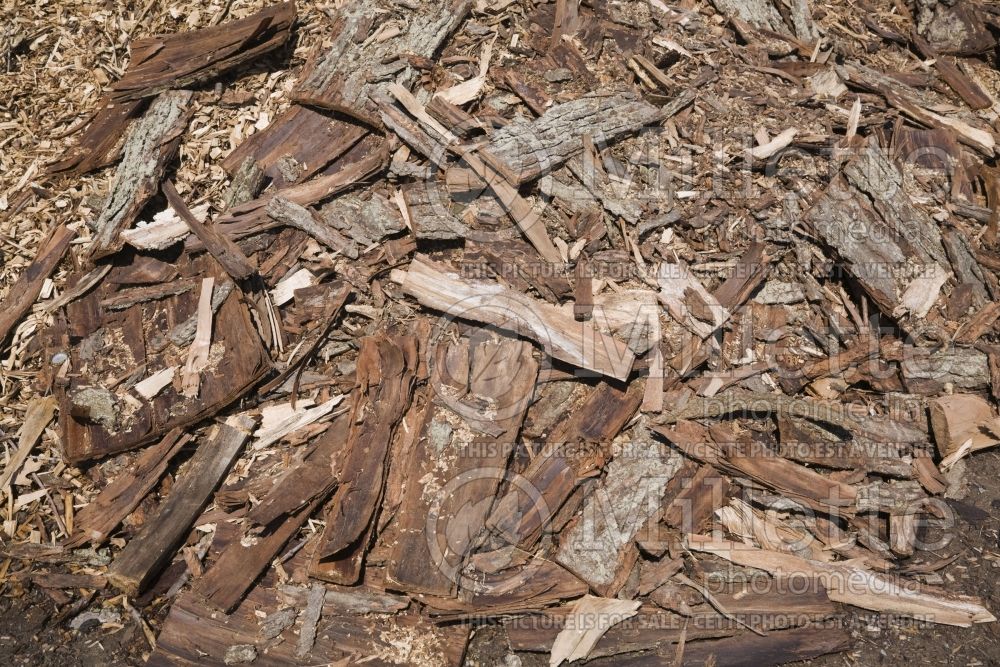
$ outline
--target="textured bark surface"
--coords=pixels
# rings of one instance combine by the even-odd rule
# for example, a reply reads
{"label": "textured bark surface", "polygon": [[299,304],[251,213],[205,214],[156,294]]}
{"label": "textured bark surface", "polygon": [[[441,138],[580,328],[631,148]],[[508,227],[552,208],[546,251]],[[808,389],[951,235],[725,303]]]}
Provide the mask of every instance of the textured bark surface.
{"label": "textured bark surface", "polygon": [[[399,590],[443,596],[453,595],[460,588],[475,588],[477,583],[463,574],[468,553],[480,540],[486,518],[501,483],[537,378],[538,364],[533,358],[531,346],[526,342],[501,339],[495,341],[484,341],[470,350],[467,345],[449,347],[435,360],[432,372],[456,381],[456,396],[469,392],[457,403],[442,397],[437,400],[446,404],[430,409],[407,469],[416,482],[406,485],[406,494],[394,520],[393,546],[386,576]],[[462,426],[462,420],[474,426],[478,415],[485,423],[485,410],[475,408],[477,404],[500,407],[503,413],[490,424],[496,435],[478,434]],[[440,517],[432,534],[428,536],[427,516]]]}
{"label": "textured bark surface", "polygon": [[429,58],[465,16],[470,4],[464,0],[434,0],[417,5],[416,9],[402,15],[403,24],[398,35],[381,40],[378,31],[387,27],[390,17],[364,2],[348,4],[336,16],[330,47],[320,54],[314,54],[295,91],[295,95],[302,100],[319,100],[326,107],[372,122],[377,117],[372,113],[368,95],[374,88],[390,82],[407,83],[415,76],[415,71],[402,56],[406,54]]}
{"label": "textured bark surface", "polygon": [[249,437],[254,423],[248,416],[230,417],[224,424],[220,424],[187,465],[168,497],[157,513],[118,555],[109,568],[108,577],[110,583],[130,596],[139,594],[169,561],[192,527],[195,520],[211,499],[211,494],[223,479]]}
{"label": "textured bark surface", "polygon": [[722,14],[740,19],[754,27],[768,30],[785,35],[791,34],[775,6],[768,0],[712,0],[713,4]]}
{"label": "textured bark surface", "polygon": [[172,35],[161,35],[132,42],[130,64],[124,76],[111,87],[111,96],[116,102],[155,95],[167,89],[193,86],[215,77],[220,73],[253,59],[284,44],[287,40],[296,15],[294,2],[284,2],[267,7],[260,12],[243,19],[197,31]]}
{"label": "textured bark surface", "polygon": [[610,454],[610,433],[617,433],[636,412],[642,399],[642,391],[635,385],[624,391],[608,383],[602,383],[585,398],[553,432],[551,442],[556,443],[554,450],[543,456],[537,456],[522,474],[528,484],[511,487],[498,501],[488,521],[489,527],[505,542],[527,550],[536,545],[542,533],[572,495],[579,481],[606,463]]}
{"label": "textured bark surface", "polygon": [[168,91],[154,99],[145,113],[131,128],[123,150],[123,157],[106,204],[94,224],[95,233],[90,248],[90,256],[97,259],[121,249],[124,243],[120,236],[121,231],[129,228],[149,200],[156,194],[161,179],[169,163],[176,154],[182,134],[193,112],[192,102],[193,94],[189,91]]}
{"label": "textured bark surface", "polygon": [[286,225],[294,227],[306,233],[333,251],[353,259],[358,258],[358,249],[352,241],[344,236],[336,229],[317,220],[312,211],[280,196],[275,196],[268,204],[266,209],[269,216],[277,222]]}
{"label": "textured bark surface", "polygon": [[[126,282],[143,269],[124,262],[109,273],[112,278],[65,308],[68,330],[50,343],[50,355],[64,350],[79,373],[54,391],[61,404],[60,423],[66,435],[62,455],[74,463],[128,450],[153,441],[175,427],[185,427],[217,411],[246,392],[270,367],[270,358],[252,321],[248,305],[230,280],[214,287],[211,306],[215,309],[209,366],[202,371],[198,398],[184,397],[177,386],[169,385],[150,400],[136,400],[130,386],[145,376],[172,366],[183,366],[188,347],[196,331],[198,290],[191,290],[152,301],[143,301],[119,311],[106,311],[100,303],[117,292],[117,281]],[[198,282],[210,275],[218,278],[225,275],[211,257],[204,256],[198,260],[177,262],[181,279]],[[86,395],[106,397],[101,419],[74,406]],[[126,378],[138,371],[131,382],[106,390],[99,378],[126,373]]]}
{"label": "textured bark surface", "polygon": [[806,218],[823,241],[833,249],[844,263],[846,271],[856,278],[875,303],[890,317],[900,317],[914,311],[906,292],[912,285],[924,298],[933,299],[944,283],[949,262],[943,246],[940,228],[924,211],[913,204],[905,190],[902,175],[877,143],[871,141],[857,157],[844,167],[843,177],[837,177],[826,192],[807,214]]}
{"label": "textured bark surface", "polygon": [[88,541],[95,546],[102,544],[122,520],[137,507],[144,497],[159,483],[171,460],[190,439],[179,429],[174,429],[158,443],[145,450],[136,461],[132,470],[118,477],[105,487],[99,496],[77,514],[75,523],[76,531],[66,542],[66,546],[80,546]]}
{"label": "textured bark surface", "polygon": [[337,480],[333,473],[333,457],[342,450],[348,431],[346,419],[342,417],[325,435],[319,444],[311,451],[277,484],[248,517],[248,540],[233,541],[221,554],[210,569],[197,582],[193,592],[207,601],[209,605],[229,613],[237,606],[257,579],[286,543],[335,488]]}
{"label": "textured bark surface", "polygon": [[340,484],[327,509],[327,526],[316,550],[311,572],[314,576],[340,584],[355,584],[360,574],[362,560],[369,547],[370,536],[382,497],[393,437],[411,399],[417,362],[416,340],[412,337],[393,338],[379,336],[362,339],[357,372],[358,385],[354,395],[351,416],[351,429],[343,456],[337,463]]}
{"label": "textured bark surface", "polygon": [[504,163],[514,174],[518,183],[532,180],[557,168],[583,149],[583,137],[588,134],[596,144],[610,144],[627,134],[660,120],[665,116],[663,111],[631,94],[590,94],[573,101],[551,107],[538,119],[531,121],[519,118],[493,133],[487,150]]}
{"label": "textured bark surface", "polygon": [[[370,614],[351,608],[352,595],[343,600],[327,597],[322,608],[314,645],[305,656],[297,656],[299,624],[276,625],[277,633],[267,644],[267,654],[262,656],[268,665],[289,665],[363,662],[374,665],[415,664],[438,665],[460,665],[468,637],[468,629],[460,625],[444,626],[435,624],[415,613],[385,614],[376,609]],[[290,596],[282,591],[274,577],[270,577],[253,589],[247,598],[229,615],[219,613],[190,594],[183,595],[173,604],[148,664],[161,667],[223,665],[230,647],[240,645],[263,646],[260,612],[273,617],[290,604],[293,611],[298,612],[306,606],[299,595]]]}
{"label": "textured bark surface", "polygon": [[240,144],[223,162],[223,167],[231,173],[235,172],[245,160],[251,159],[276,187],[284,187],[290,185],[279,167],[281,161],[290,159],[301,168],[297,181],[303,181],[320,172],[351,148],[369,132],[365,127],[329,113],[298,105],[294,105],[263,130],[256,133]]}

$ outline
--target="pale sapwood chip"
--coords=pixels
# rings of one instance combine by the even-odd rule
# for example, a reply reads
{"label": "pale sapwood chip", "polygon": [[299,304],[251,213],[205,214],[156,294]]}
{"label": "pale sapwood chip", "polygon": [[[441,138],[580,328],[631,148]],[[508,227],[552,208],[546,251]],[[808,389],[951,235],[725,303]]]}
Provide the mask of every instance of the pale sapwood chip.
{"label": "pale sapwood chip", "polygon": [[437,93],[437,96],[454,105],[460,106],[473,100],[479,96],[487,79],[487,74],[494,44],[497,38],[496,33],[489,43],[484,44],[480,61],[479,74],[463,82]]}
{"label": "pale sapwood chip", "polygon": [[851,140],[856,135],[862,108],[860,97],[857,97],[852,106],[849,116],[847,128],[844,141],[845,144]]}
{"label": "pale sapwood chip", "polygon": [[211,300],[214,283],[214,277],[203,278],[201,292],[199,297],[197,326],[195,336],[190,348],[182,375],[182,394],[188,397],[197,397],[200,384],[200,372],[207,366],[211,343],[213,315]]}
{"label": "pale sapwood chip", "polygon": [[795,136],[798,132],[797,128],[789,128],[779,134],[769,142],[751,149],[750,154],[757,159],[763,159],[771,156],[790,145]]}
{"label": "pale sapwood chip", "polygon": [[436,132],[444,139],[446,143],[454,143],[458,141],[458,137],[427,113],[423,105],[404,87],[398,84],[393,83],[388,85],[386,88],[391,95],[415,118],[423,124]]}
{"label": "pale sapwood chip", "polygon": [[317,282],[316,276],[307,269],[303,268],[283,278],[271,291],[271,298],[275,306],[281,306],[293,299],[295,290],[315,285]]}
{"label": "pale sapwood chip", "polygon": [[946,472],[950,470],[957,462],[969,454],[973,449],[973,438],[969,438],[964,442],[953,452],[944,458],[942,460],[939,467],[941,471]]}
{"label": "pale sapwood chip", "polygon": [[303,410],[297,410],[283,419],[271,424],[269,428],[262,427],[258,429],[253,447],[256,451],[262,449],[295,431],[316,421],[331,412],[343,399],[343,395],[334,397],[315,407]]}
{"label": "pale sapwood chip", "polygon": [[549,662],[550,667],[556,667],[562,663],[585,659],[602,636],[614,625],[634,616],[641,605],[641,601],[631,601],[597,597],[588,595],[577,601],[571,614],[567,617],[565,626],[557,636],[553,645]]}
{"label": "pale sapwood chip", "polygon": [[937,301],[941,289],[947,280],[949,275],[939,264],[926,265],[920,275],[913,279],[903,292],[900,301],[900,305],[893,310],[893,317],[900,317],[908,312],[919,318],[924,318]]}
{"label": "pale sapwood chip", "polygon": [[40,437],[44,429],[52,419],[57,405],[57,400],[51,396],[34,399],[28,406],[18,437],[18,445],[4,469],[0,474],[0,491],[6,492],[8,484],[24,463],[32,449]]}
{"label": "pale sapwood chip", "polygon": [[823,584],[831,600],[881,612],[891,612],[937,623],[965,627],[978,623],[996,621],[995,617],[983,606],[978,598],[953,594],[924,588],[912,581],[895,581],[890,577],[873,572],[858,566],[856,561],[825,563],[805,559],[789,554],[758,549],[742,544],[702,535],[688,534],[685,539],[685,546],[691,550],[712,553],[739,565],[761,569],[777,576],[805,576],[815,578]]}
{"label": "pale sapwood chip", "polygon": [[143,380],[135,384],[133,388],[139,395],[148,400],[152,399],[162,391],[165,387],[171,383],[173,379],[178,366],[170,366],[154,373]]}
{"label": "pale sapwood chip", "polygon": [[[168,207],[154,215],[152,220],[147,223],[142,223],[131,229],[124,230],[121,234],[122,238],[130,245],[138,249],[155,250],[162,250],[190,235],[190,228],[172,208]],[[208,204],[202,204],[190,210],[197,220],[204,222],[208,215]]]}

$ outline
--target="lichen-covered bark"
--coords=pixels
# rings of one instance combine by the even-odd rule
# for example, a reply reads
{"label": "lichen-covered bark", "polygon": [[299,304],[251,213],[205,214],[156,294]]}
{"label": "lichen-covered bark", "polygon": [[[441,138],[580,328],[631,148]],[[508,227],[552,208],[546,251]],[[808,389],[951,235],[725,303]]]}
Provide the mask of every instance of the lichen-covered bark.
{"label": "lichen-covered bark", "polygon": [[[469,5],[463,0],[436,0],[419,3],[412,12],[386,13],[372,3],[356,2],[344,7],[337,18],[329,46],[321,56],[315,58],[304,73],[295,93],[298,98],[320,100],[327,106],[369,121],[374,119],[367,94],[376,86],[393,81],[405,85],[412,80],[416,71],[406,60],[406,56],[430,57],[466,15]],[[391,23],[398,21],[399,35],[388,36],[397,29]]]}
{"label": "lichen-covered bark", "polygon": [[132,126],[125,144],[123,157],[106,204],[94,225],[95,233],[90,250],[91,257],[96,259],[117,251],[124,245],[119,233],[129,227],[145,205],[155,194],[167,165],[175,154],[183,131],[193,111],[191,104],[193,92],[181,90],[165,92],[156,98],[141,119]]}
{"label": "lichen-covered bark", "polygon": [[658,121],[664,116],[661,109],[640,99],[634,93],[592,94],[550,108],[544,115],[533,121],[519,118],[494,133],[488,148],[490,153],[504,162],[516,176],[519,183],[534,179],[558,167],[583,149],[583,135],[590,135],[595,144],[610,143],[644,126]]}

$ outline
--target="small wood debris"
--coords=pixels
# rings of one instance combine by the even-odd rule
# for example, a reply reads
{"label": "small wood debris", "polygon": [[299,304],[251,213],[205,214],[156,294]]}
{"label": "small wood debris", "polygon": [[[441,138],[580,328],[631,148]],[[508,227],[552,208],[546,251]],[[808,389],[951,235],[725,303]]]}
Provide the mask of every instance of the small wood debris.
{"label": "small wood debris", "polygon": [[[996,620],[972,567],[997,560],[990,534],[988,486],[972,483],[1000,443],[1000,172],[998,166],[997,8],[973,0],[861,3],[760,0],[484,1],[243,1],[216,3],[104,3],[86,15],[50,2],[13,16],[0,44],[10,111],[0,115],[0,442],[0,594],[17,597],[32,586],[59,608],[48,623],[81,634],[133,624],[148,665],[478,665],[484,635],[506,664],[548,660],[550,664],[774,665],[856,648],[865,628],[887,626],[911,636],[900,620],[965,627]],[[958,513],[978,534],[953,541]]]}

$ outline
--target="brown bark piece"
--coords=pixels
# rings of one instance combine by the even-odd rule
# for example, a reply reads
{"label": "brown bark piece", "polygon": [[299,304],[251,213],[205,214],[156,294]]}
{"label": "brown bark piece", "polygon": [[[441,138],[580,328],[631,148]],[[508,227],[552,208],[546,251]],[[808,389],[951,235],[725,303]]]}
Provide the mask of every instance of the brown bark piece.
{"label": "brown bark piece", "polygon": [[222,72],[249,61],[282,45],[289,38],[296,13],[295,2],[282,2],[268,7],[257,13],[242,19],[200,30],[169,35],[160,35],[133,41],[131,45],[131,60],[124,76],[111,87],[110,97],[116,102],[156,95],[167,89],[192,86],[215,77]]}
{"label": "brown bark piece", "polygon": [[[414,613],[387,614],[376,611],[372,614],[345,613],[345,608],[327,594],[320,614],[321,620],[312,648],[303,658],[297,655],[299,625],[295,623],[285,625],[272,640],[264,640],[261,612],[270,617],[280,612],[283,597],[272,579],[265,578],[230,615],[222,614],[207,606],[194,595],[183,595],[174,603],[157,639],[157,646],[148,663],[158,667],[176,666],[223,665],[227,652],[235,645],[256,646],[269,665],[284,666],[321,663],[424,664],[458,666],[464,654],[469,633],[468,628],[460,625],[438,626]],[[298,609],[304,608],[304,603],[295,602]],[[385,656],[373,662],[372,656]]]}
{"label": "brown bark piece", "polygon": [[63,225],[55,228],[40,247],[36,257],[10,288],[0,308],[0,346],[4,343],[9,333],[29,310],[39,295],[46,280],[55,270],[75,235],[73,231]]}
{"label": "brown bark piece", "polygon": [[75,517],[75,532],[64,544],[68,547],[77,547],[88,541],[95,546],[102,544],[112,532],[159,482],[173,457],[191,439],[179,429],[173,429],[157,444],[148,448],[137,457],[131,469],[124,472],[107,485],[96,498],[78,512]]}
{"label": "brown bark piece", "polygon": [[513,486],[498,501],[488,521],[489,527],[506,542],[529,550],[538,542],[544,529],[572,494],[580,479],[603,466],[610,454],[610,442],[636,412],[642,399],[641,383],[633,383],[627,391],[603,382],[575,409],[565,421],[553,430],[549,440],[557,448],[537,455],[522,475],[526,483]]}
{"label": "brown bark piece", "polygon": [[[429,411],[408,468],[412,481],[407,484],[406,494],[396,516],[394,541],[386,576],[399,590],[445,596],[452,594],[462,585],[473,588],[478,584],[462,574],[467,555],[480,536],[497,490],[507,477],[507,464],[535,385],[538,367],[528,343],[503,337],[495,341],[483,341],[469,351],[462,346],[449,356],[452,365],[463,366],[470,379],[468,395],[459,402],[441,397],[443,405]],[[461,423],[488,419],[486,412],[476,407],[479,402],[498,410],[490,425],[496,429],[496,436],[477,436]],[[444,369],[434,368],[435,375],[443,379]],[[429,526],[427,517],[437,517],[437,521]],[[442,357],[435,365],[446,363]]]}
{"label": "brown bark piece", "polygon": [[417,363],[416,340],[412,337],[396,337],[375,336],[362,339],[356,372],[357,384],[351,414],[351,429],[343,457],[338,463],[339,486],[326,513],[327,526],[316,550],[310,571],[312,575],[337,583],[354,585],[359,577],[363,558],[368,548],[374,521],[383,496],[387,462],[397,425],[405,413],[411,399]]}
{"label": "brown bark piece", "polygon": [[245,280],[257,272],[257,267],[248,259],[234,242],[219,232],[215,226],[202,223],[191,213],[171,182],[167,181],[163,183],[162,189],[171,207],[184,221],[195,235],[235,281]]}
{"label": "brown bark piece", "polygon": [[198,450],[181,475],[157,513],[115,558],[108,570],[108,580],[114,586],[132,597],[140,593],[169,562],[177,548],[211,498],[211,494],[223,479],[250,436],[253,420],[245,416],[235,416],[216,426],[211,436]]}

